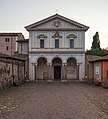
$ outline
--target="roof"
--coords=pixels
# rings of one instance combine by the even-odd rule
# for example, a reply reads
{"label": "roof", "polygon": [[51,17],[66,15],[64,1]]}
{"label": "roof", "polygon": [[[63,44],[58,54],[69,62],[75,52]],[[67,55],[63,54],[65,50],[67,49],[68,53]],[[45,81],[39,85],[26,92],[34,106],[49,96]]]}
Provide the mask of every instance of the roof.
{"label": "roof", "polygon": [[29,56],[28,54],[19,54],[15,55],[12,57],[17,58],[23,60],[28,60]]}
{"label": "roof", "polygon": [[13,36],[24,35],[22,33],[0,33],[0,36]]}
{"label": "roof", "polygon": [[108,61],[108,55],[104,56],[98,58],[91,61],[89,62],[93,62],[102,61]]}
{"label": "roof", "polygon": [[56,14],[54,15],[49,17],[34,23],[29,25],[24,28],[27,28],[25,29],[29,31],[34,29],[32,28],[35,27],[36,27],[40,25],[55,19],[57,19],[57,18],[67,22],[74,25],[79,27],[79,30],[84,30],[84,31],[88,30],[89,27],[87,26],[72,20],[58,14]]}
{"label": "roof", "polygon": [[0,58],[11,59],[21,61],[25,61],[25,59],[17,56],[11,56],[4,54],[0,53]]}
{"label": "roof", "polygon": [[98,59],[99,57],[100,59],[100,56],[90,55],[86,55],[86,59],[90,62]]}
{"label": "roof", "polygon": [[29,42],[29,39],[19,39],[21,40],[17,40],[16,42]]}

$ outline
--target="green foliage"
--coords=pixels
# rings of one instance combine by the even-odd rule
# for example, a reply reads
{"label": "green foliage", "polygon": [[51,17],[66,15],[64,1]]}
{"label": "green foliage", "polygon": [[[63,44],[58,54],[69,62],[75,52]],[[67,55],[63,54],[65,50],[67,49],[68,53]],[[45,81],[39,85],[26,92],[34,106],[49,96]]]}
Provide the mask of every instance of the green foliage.
{"label": "green foliage", "polygon": [[87,50],[86,54],[91,55],[100,56],[104,56],[108,54],[108,51],[105,49],[97,48],[93,48],[89,50]]}
{"label": "green foliage", "polygon": [[96,33],[93,37],[93,39],[92,46],[90,50],[87,50],[86,54],[91,55],[100,56],[104,56],[108,54],[108,51],[105,49],[101,49],[100,44],[100,42],[98,32],[96,32]]}

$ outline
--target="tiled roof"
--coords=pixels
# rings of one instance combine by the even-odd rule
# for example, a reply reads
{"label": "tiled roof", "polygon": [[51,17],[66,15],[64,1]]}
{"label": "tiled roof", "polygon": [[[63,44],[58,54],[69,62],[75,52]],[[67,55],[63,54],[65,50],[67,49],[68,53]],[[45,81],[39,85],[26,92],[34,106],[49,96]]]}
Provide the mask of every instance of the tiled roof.
{"label": "tiled roof", "polygon": [[86,59],[90,62],[95,60],[99,58],[100,58],[100,56],[88,55],[86,55]]}
{"label": "tiled roof", "polygon": [[11,56],[4,54],[0,53],[0,58],[9,59],[17,60],[21,61],[25,61],[26,59],[23,58],[18,56]]}
{"label": "tiled roof", "polygon": [[103,61],[108,61],[108,55],[104,56],[98,58],[97,56],[97,58],[90,61],[90,62]]}
{"label": "tiled roof", "polygon": [[14,58],[18,58],[19,60],[19,58],[23,60],[27,60],[29,56],[27,55],[29,54],[18,54],[13,56]]}
{"label": "tiled roof", "polygon": [[21,40],[17,40],[16,42],[29,42],[29,39],[19,39]]}
{"label": "tiled roof", "polygon": [[13,36],[24,35],[22,33],[0,33],[0,36]]}

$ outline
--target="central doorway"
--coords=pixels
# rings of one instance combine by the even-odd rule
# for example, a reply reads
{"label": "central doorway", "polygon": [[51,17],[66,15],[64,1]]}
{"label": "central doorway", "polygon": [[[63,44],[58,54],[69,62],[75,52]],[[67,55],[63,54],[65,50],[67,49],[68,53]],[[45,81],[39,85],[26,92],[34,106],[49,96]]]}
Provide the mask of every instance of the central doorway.
{"label": "central doorway", "polygon": [[62,61],[59,57],[55,57],[52,61],[52,68],[53,66],[52,73],[53,71],[52,75],[52,78],[55,80],[61,80],[62,76]]}
{"label": "central doorway", "polygon": [[54,66],[54,79],[61,79],[61,66]]}

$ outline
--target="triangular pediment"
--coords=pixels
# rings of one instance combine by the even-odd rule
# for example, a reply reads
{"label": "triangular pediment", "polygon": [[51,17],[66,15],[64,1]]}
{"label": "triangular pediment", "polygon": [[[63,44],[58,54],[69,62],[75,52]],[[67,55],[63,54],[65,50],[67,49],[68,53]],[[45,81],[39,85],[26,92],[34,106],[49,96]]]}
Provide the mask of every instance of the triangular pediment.
{"label": "triangular pediment", "polygon": [[69,30],[68,29],[72,30],[70,29],[77,30],[82,30],[86,31],[89,27],[79,23],[67,18],[57,14],[56,14],[52,16],[37,22],[32,24],[25,27],[28,31],[37,30],[46,30],[44,29],[48,30],[48,29],[52,30],[50,29],[54,30],[59,29],[60,30],[65,29]]}

